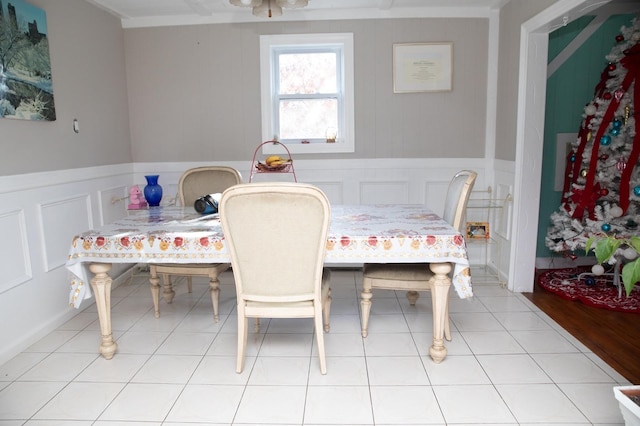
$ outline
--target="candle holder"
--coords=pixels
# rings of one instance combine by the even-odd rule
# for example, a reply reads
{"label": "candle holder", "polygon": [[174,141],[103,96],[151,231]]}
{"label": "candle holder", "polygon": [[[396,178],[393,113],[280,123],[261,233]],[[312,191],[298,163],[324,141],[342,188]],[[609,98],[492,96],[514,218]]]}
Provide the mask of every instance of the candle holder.
{"label": "candle holder", "polygon": [[335,128],[331,127],[326,130],[326,142],[329,143],[335,143],[337,136],[337,131]]}

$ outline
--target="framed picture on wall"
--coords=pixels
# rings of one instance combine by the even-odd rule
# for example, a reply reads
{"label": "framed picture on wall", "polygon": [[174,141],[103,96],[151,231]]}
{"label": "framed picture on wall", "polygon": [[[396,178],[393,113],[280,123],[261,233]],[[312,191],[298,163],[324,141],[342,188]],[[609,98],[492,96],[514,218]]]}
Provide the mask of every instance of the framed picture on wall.
{"label": "framed picture on wall", "polygon": [[447,42],[445,43],[402,43],[393,45],[393,86],[394,93],[403,93],[452,91],[452,51],[453,43]]}
{"label": "framed picture on wall", "polygon": [[51,121],[56,120],[56,113],[52,86],[51,65],[49,51],[49,43],[45,11],[22,0],[12,0],[7,2],[0,1],[0,78],[0,117],[15,119],[43,121]]}

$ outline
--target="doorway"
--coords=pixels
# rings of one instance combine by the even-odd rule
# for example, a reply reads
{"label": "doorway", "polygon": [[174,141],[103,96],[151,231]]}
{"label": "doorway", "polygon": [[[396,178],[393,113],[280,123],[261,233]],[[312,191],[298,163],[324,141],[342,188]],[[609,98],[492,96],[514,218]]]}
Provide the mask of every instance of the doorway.
{"label": "doorway", "polygon": [[534,285],[536,245],[531,243],[537,240],[540,193],[539,183],[541,179],[547,71],[548,41],[548,34],[557,28],[586,14],[594,9],[607,4],[611,0],[560,0],[523,24],[520,43],[520,56],[515,171],[514,182],[515,194],[513,206],[512,240],[509,269],[509,289],[516,292],[532,292]]}

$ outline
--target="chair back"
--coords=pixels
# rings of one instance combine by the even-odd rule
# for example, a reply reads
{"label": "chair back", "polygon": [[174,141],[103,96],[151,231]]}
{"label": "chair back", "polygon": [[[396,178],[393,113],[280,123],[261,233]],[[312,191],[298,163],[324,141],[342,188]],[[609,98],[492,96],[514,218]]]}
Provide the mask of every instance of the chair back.
{"label": "chair back", "polygon": [[443,219],[450,224],[457,230],[461,232],[461,228],[463,224],[464,220],[467,203],[477,176],[476,172],[468,170],[462,170],[455,174],[449,185],[445,202]]}
{"label": "chair back", "polygon": [[224,166],[205,166],[190,169],[184,172],[179,181],[178,186],[178,198],[182,206],[193,206],[196,199],[208,194],[221,193],[228,188],[237,184],[242,183],[242,178],[239,172],[235,168]]}
{"label": "chair back", "polygon": [[330,220],[330,204],[324,193],[318,188],[307,184],[290,182],[272,182],[235,185],[223,193],[219,206],[221,221],[226,243],[230,253],[239,304],[249,300],[261,302],[288,302],[320,300],[323,265],[326,241]]}

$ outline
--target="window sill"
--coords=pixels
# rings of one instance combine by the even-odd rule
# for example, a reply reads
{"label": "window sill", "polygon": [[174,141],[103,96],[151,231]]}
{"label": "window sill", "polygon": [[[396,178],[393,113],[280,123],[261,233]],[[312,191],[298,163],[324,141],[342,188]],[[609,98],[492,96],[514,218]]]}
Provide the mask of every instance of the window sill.
{"label": "window sill", "polygon": [[[355,152],[353,143],[349,144],[341,142],[333,143],[314,143],[304,144],[297,142],[299,143],[284,143],[291,154],[307,154],[330,153],[351,153]],[[282,154],[283,150],[280,146],[272,144],[265,144],[262,148],[262,154]]]}

